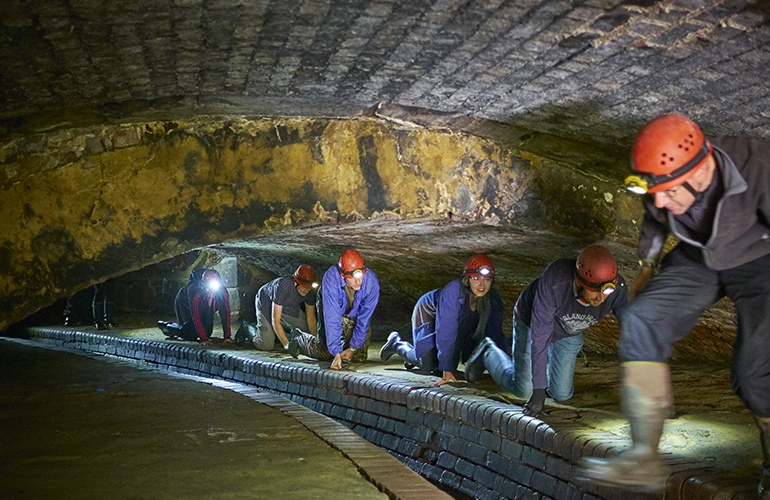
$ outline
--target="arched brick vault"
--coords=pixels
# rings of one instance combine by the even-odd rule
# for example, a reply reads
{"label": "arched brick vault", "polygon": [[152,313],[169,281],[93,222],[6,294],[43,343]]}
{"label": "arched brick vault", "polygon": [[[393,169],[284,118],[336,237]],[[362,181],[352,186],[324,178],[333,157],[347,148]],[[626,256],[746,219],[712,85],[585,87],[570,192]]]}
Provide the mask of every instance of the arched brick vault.
{"label": "arched brick vault", "polygon": [[297,116],[351,116],[379,101],[502,122],[603,144],[626,144],[635,127],[662,112],[685,112],[714,134],[744,133],[764,137],[768,136],[768,87],[770,68],[768,3],[760,0],[254,0],[129,0],[114,3],[97,0],[13,0],[0,3],[0,118],[5,131],[35,131],[66,122],[79,125],[132,118],[175,119],[185,115],[220,113]]}
{"label": "arched brick vault", "polygon": [[[710,134],[745,133],[766,139],[769,129],[770,31],[767,2],[748,0],[424,0],[305,0],[293,2],[270,0],[127,0],[123,2],[15,0],[0,3],[0,161],[3,169],[0,211],[2,228],[0,303],[3,326],[82,286],[204,244],[252,235],[281,224],[291,207],[295,224],[315,216],[315,200],[327,211],[336,207],[343,222],[390,211],[408,219],[430,209],[433,214],[459,213],[476,222],[492,221],[582,232],[594,238],[608,233],[632,241],[638,204],[619,193],[631,138],[641,124],[660,113],[679,112],[693,117]],[[265,179],[281,164],[290,178],[319,175],[318,180],[265,196],[249,176],[260,171],[235,167],[241,154],[261,140],[222,124],[245,122],[300,121],[291,125],[303,139],[290,146],[265,146],[262,155],[279,154],[268,163],[256,163]],[[414,165],[430,164],[432,154],[441,159],[445,183],[420,181],[409,191],[402,179],[418,179]],[[348,154],[337,159],[340,171],[358,176],[336,180],[329,163],[317,163],[320,141]],[[490,200],[495,181],[481,186],[479,178],[519,183]],[[412,138],[436,137],[431,151],[410,146]],[[286,166],[298,157],[308,161],[292,174]],[[274,137],[294,141],[277,126]],[[223,164],[232,169],[230,179],[217,170]],[[201,179],[213,180],[216,187],[202,187]],[[358,128],[380,128],[379,135]],[[412,156],[398,157],[399,148]]]}
{"label": "arched brick vault", "polygon": [[614,233],[637,207],[615,181],[587,176],[573,165],[552,160],[520,148],[528,141],[501,143],[459,131],[405,125],[396,126],[376,117],[341,120],[257,119],[202,117],[192,120],[69,129],[8,141],[3,146],[7,179],[3,185],[0,258],[4,270],[0,289],[5,312],[0,328],[87,285],[178,255],[195,248],[307,224],[349,223],[370,219],[410,220],[451,218],[469,223],[520,225],[579,232],[587,239]]}

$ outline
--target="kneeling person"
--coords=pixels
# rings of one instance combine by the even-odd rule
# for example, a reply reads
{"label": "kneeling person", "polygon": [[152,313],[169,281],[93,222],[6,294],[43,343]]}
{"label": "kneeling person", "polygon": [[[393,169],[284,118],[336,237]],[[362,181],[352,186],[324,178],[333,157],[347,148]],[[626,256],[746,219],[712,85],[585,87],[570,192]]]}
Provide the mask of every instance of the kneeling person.
{"label": "kneeling person", "polygon": [[371,329],[370,324],[372,315],[379,301],[379,283],[375,273],[367,268],[361,254],[355,250],[349,249],[343,252],[337,264],[329,268],[324,275],[317,302],[318,314],[320,322],[317,334],[302,333],[292,338],[288,351],[295,357],[300,353],[309,357],[325,361],[332,361],[330,368],[334,370],[342,370],[342,361],[362,362],[367,360]]}
{"label": "kneeling person", "polygon": [[386,361],[395,354],[406,360],[405,365],[418,366],[421,370],[431,372],[437,371],[443,377],[434,383],[435,387],[457,380],[454,374],[461,359],[466,360],[477,347],[481,339],[492,338],[501,346],[507,345],[502,329],[503,317],[503,306],[502,299],[493,285],[496,270],[491,260],[487,255],[477,254],[467,260],[461,278],[453,280],[441,289],[436,289],[423,295],[414,307],[412,318],[412,336],[414,345],[401,339],[397,332],[392,332],[380,353],[381,360]]}
{"label": "kneeling person", "polygon": [[170,338],[179,337],[185,340],[192,341],[199,340],[201,345],[209,346],[213,345],[210,339],[213,331],[214,315],[218,312],[220,317],[225,343],[232,343],[230,324],[230,314],[229,295],[226,288],[222,286],[219,273],[212,269],[197,269],[192,272],[188,281],[188,285],[178,291],[174,304],[177,323],[170,323],[159,320],[158,325],[165,335]]}
{"label": "kneeling person", "polygon": [[236,342],[240,345],[243,340],[242,335],[248,335],[255,348],[259,350],[273,350],[276,337],[287,351],[290,342],[287,331],[297,328],[303,331],[315,332],[317,328],[315,309],[317,284],[315,271],[309,265],[300,265],[293,275],[277,278],[259,288],[256,299],[257,325],[255,330],[240,330],[236,334]]}
{"label": "kneeling person", "polygon": [[616,263],[609,250],[601,246],[591,246],[582,251],[577,259],[562,259],[552,262],[541,275],[524,290],[514,306],[513,353],[512,359],[487,339],[481,343],[466,365],[466,378],[471,382],[477,379],[485,368],[502,388],[521,398],[529,398],[524,413],[536,417],[543,409],[547,395],[557,400],[567,400],[574,394],[573,377],[577,357],[583,346],[583,331],[601,320],[611,311],[616,317],[627,302],[628,294],[624,279],[617,273]]}

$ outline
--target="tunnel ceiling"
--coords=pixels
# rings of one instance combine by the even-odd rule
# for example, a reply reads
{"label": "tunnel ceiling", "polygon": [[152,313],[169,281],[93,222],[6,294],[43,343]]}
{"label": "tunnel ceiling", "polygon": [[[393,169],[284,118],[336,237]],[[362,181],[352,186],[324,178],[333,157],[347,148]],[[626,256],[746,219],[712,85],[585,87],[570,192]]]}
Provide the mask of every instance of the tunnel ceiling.
{"label": "tunnel ceiling", "polygon": [[446,114],[492,120],[580,140],[626,145],[641,123],[663,112],[687,113],[712,134],[744,133],[765,138],[770,130],[769,95],[768,2],[744,0],[589,0],[585,1],[491,0],[295,0],[164,0],[105,2],[101,0],[10,0],[0,3],[0,83],[0,132],[34,132],[65,126],[156,118],[170,119],[199,114],[318,116],[351,116],[378,103],[421,108]]}

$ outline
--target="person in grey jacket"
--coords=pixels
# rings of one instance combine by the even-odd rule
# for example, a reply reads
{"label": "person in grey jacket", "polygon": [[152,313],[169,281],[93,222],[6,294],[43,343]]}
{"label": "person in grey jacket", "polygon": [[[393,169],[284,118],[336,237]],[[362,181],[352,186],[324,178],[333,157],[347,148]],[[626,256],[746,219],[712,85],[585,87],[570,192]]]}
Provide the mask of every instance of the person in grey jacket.
{"label": "person in grey jacket", "polygon": [[[623,370],[621,406],[631,426],[632,448],[619,456],[606,459],[584,459],[579,475],[584,479],[641,490],[663,489],[668,474],[657,451],[667,410],[672,404],[668,362],[673,343],[688,335],[705,308],[727,295],[734,302],[738,318],[731,370],[732,388],[751,413],[760,432],[764,472],[757,491],[762,500],[770,498],[770,143],[746,137],[707,138],[696,124],[682,115],[663,115],[651,121],[637,134],[632,151],[632,166],[636,173],[625,180],[631,190],[645,194],[645,212],[637,251],[643,267],[629,288],[629,297],[637,296],[620,314],[621,333],[619,347]],[[680,240],[677,246],[660,259],[664,242],[670,232]]]}

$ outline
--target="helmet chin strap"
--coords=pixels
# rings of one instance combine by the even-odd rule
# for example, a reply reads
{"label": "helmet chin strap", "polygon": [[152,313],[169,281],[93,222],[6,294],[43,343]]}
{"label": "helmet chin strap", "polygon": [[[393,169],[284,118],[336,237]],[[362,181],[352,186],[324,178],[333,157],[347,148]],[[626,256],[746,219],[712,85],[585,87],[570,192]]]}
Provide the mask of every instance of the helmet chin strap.
{"label": "helmet chin strap", "polygon": [[700,201],[704,194],[703,192],[697,192],[688,181],[686,181],[681,185],[686,189],[695,197],[695,201]]}

